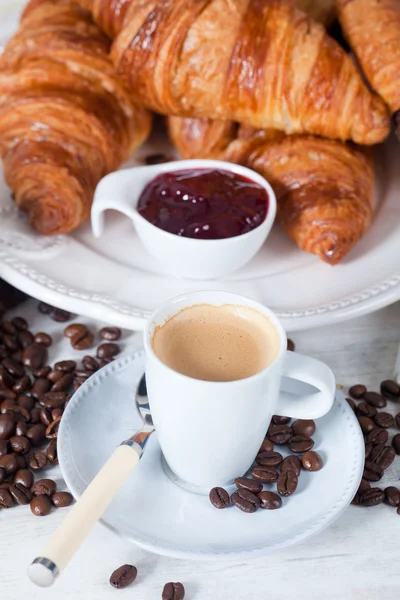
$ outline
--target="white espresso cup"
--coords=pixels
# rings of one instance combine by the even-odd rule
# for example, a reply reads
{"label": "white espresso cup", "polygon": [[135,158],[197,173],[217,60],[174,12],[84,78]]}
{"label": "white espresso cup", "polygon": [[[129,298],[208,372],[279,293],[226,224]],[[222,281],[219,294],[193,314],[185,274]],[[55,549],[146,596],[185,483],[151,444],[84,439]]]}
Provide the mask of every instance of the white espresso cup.
{"label": "white espresso cup", "polygon": [[[277,414],[302,419],[313,419],[325,415],[332,407],[335,391],[335,378],[329,367],[316,359],[287,351],[287,339],[284,329],[273,312],[257,302],[239,295],[215,291],[200,291],[179,296],[168,301],[155,311],[146,324],[144,339],[146,354],[146,380],[150,407],[159,442],[166,462],[173,474],[184,483],[205,490],[217,485],[229,485],[236,477],[243,476],[249,469],[265,436],[273,414]],[[154,352],[152,342],[156,326],[160,326],[183,309],[200,304],[205,304],[217,306],[232,305],[251,307],[268,318],[278,332],[279,348],[276,358],[267,368],[248,378],[226,382],[212,382],[195,379],[175,371],[162,362]],[[288,393],[280,390],[282,376],[313,386],[314,390],[302,395]]]}

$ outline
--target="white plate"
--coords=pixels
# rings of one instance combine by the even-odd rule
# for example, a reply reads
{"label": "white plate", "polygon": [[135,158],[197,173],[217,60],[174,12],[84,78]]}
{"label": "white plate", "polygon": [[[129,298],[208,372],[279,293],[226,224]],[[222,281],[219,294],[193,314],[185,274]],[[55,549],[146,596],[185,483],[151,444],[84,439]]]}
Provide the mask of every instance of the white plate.
{"label": "white plate", "polygon": [[[212,506],[207,497],[186,491],[171,481],[164,471],[161,453],[156,434],[151,437],[139,466],[122,489],[104,516],[103,523],[120,535],[153,552],[181,558],[200,559],[241,559],[255,557],[302,541],[329,526],[348,506],[358,487],[364,465],[364,441],[356,418],[339,391],[329,414],[317,421],[315,447],[324,459],[324,468],[316,473],[302,472],[295,496],[283,499],[283,507],[275,511],[260,510],[253,514],[246,514],[233,507],[220,511]],[[144,351],[139,351],[115,361],[91,377],[74,395],[64,414],[59,432],[58,447],[60,467],[67,485],[75,497],[79,497],[118,444],[140,427],[141,422],[134,405],[134,394],[144,369]]]}
{"label": "white plate", "polygon": [[[111,214],[107,220],[105,234],[100,241],[94,239],[88,226],[67,237],[45,238],[38,236],[29,229],[24,220],[13,207],[8,190],[0,174],[0,276],[29,294],[65,309],[132,329],[141,329],[146,318],[155,307],[170,297],[199,289],[220,289],[248,296],[269,306],[281,319],[286,329],[292,331],[337,322],[373,311],[400,299],[400,178],[399,159],[400,149],[397,140],[393,139],[378,150],[380,157],[379,185],[376,193],[379,206],[372,228],[343,264],[332,268],[313,256],[300,251],[276,225],[265,245],[252,262],[233,275],[222,280],[201,282],[178,279],[164,274],[161,266],[143,249],[128,218]],[[15,26],[21,2],[12,3],[0,0],[0,44],[4,42]],[[131,164],[143,164],[144,156],[156,152],[166,152],[170,157],[172,152],[166,139],[155,136],[137,152]]]}

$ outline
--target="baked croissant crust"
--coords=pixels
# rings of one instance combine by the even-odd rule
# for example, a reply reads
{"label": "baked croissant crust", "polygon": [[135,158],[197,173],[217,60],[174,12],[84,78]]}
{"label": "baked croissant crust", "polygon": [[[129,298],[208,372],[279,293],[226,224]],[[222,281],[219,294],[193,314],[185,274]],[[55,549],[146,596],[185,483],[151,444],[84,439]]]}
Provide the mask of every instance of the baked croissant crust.
{"label": "baked croissant crust", "polygon": [[324,262],[334,265],[341,261],[360,239],[370,225],[373,214],[373,199],[374,179],[372,159],[366,152],[352,145],[308,135],[297,135],[289,136],[277,131],[254,131],[241,127],[237,136],[233,133],[231,141],[227,141],[229,123],[217,125],[212,121],[171,117],[169,121],[169,133],[180,154],[185,158],[215,158],[241,164],[257,171],[270,182],[277,197],[277,218],[284,230],[301,249],[319,256]]}
{"label": "baked croissant crust", "polygon": [[20,208],[28,213],[31,225],[41,234],[57,234],[71,232],[88,218],[95,186],[102,177],[115,169],[147,136],[150,130],[151,118],[148,112],[134,103],[118,77],[109,57],[110,42],[93,21],[90,13],[68,0],[32,0],[24,11],[18,31],[9,41],[0,60],[0,153],[3,160],[6,180],[12,189],[15,201]]}
{"label": "baked croissant crust", "polygon": [[337,0],[337,6],[341,25],[346,37],[360,64],[362,69],[373,89],[386,101],[392,112],[400,110],[400,0]]}
{"label": "baked croissant crust", "polygon": [[389,131],[389,119],[385,105],[379,97],[368,90],[351,59],[335,41],[327,35],[325,28],[297,8],[291,0],[128,0],[123,3],[124,15],[120,18],[121,0],[81,0],[91,8],[98,24],[115,37],[111,55],[118,71],[145,106],[161,114],[231,120],[263,129],[273,128],[290,133],[311,133],[344,140],[351,139],[362,144],[373,144],[384,140]]}

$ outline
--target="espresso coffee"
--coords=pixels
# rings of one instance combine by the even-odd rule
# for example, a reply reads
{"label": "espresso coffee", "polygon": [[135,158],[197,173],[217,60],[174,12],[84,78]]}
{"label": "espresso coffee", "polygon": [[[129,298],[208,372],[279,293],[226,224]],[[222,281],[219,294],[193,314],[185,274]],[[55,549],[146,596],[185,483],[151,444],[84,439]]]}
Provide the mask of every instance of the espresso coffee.
{"label": "espresso coffee", "polygon": [[207,381],[220,382],[235,381],[255,375],[270,365],[278,355],[280,338],[277,330],[268,318],[256,310],[246,306],[230,305],[215,306],[206,304],[200,304],[182,310],[155,330],[152,340],[153,349],[158,358],[173,370],[193,378]]}

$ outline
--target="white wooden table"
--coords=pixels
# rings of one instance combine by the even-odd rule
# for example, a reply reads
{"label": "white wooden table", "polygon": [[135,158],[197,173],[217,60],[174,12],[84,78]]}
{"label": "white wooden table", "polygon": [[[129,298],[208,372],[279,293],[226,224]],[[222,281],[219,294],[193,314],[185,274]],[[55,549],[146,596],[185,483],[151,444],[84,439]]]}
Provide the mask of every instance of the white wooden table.
{"label": "white wooden table", "polygon": [[[95,528],[63,575],[52,589],[39,590],[28,581],[25,568],[69,509],[54,511],[46,518],[33,517],[28,507],[18,507],[11,510],[0,510],[0,600],[15,600],[56,598],[60,600],[105,600],[116,598],[159,599],[164,584],[169,581],[181,581],[185,584],[187,600],[254,600],[259,599],[278,600],[290,599],[345,600],[400,599],[399,551],[400,547],[400,518],[394,509],[384,505],[374,508],[350,507],[330,528],[305,543],[250,562],[231,563],[182,561],[151,554],[117,537],[100,525]],[[348,322],[321,329],[293,335],[298,351],[316,356],[332,367],[340,383],[346,387],[359,381],[377,390],[381,380],[392,375],[400,334],[400,302],[377,313]],[[108,582],[111,572],[125,562],[138,567],[138,577],[133,586],[121,591],[114,590]],[[400,484],[400,456],[385,474],[384,485]],[[32,331],[43,329],[42,318],[35,310],[36,304],[16,312],[28,311]],[[64,357],[74,356],[58,335],[54,349]],[[140,344],[140,335],[132,334],[124,337],[124,347]],[[58,467],[49,471],[48,476],[57,480],[59,489],[63,489]],[[389,403],[393,413],[400,412],[400,404]],[[59,327],[46,320],[47,329]]]}

